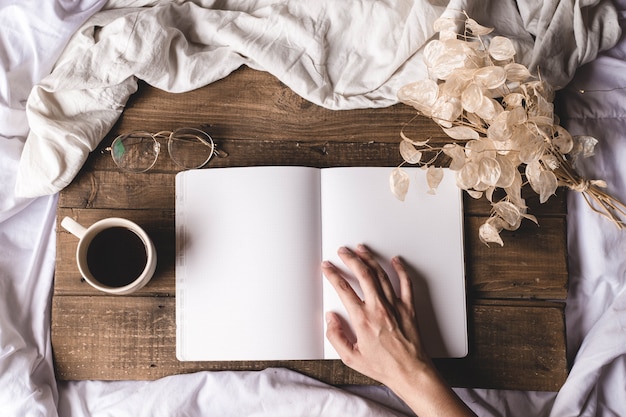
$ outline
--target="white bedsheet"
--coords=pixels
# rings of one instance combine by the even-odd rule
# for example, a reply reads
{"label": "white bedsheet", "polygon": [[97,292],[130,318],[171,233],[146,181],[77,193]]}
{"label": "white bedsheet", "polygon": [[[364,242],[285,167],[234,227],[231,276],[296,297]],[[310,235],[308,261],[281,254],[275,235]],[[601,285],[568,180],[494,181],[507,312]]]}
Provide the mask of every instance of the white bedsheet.
{"label": "white bedsheet", "polygon": [[[25,102],[33,85],[49,72],[71,34],[105,3],[97,0],[40,2],[0,0],[0,60],[2,67],[0,84],[0,295],[0,415],[5,416],[60,416],[293,415],[402,415],[408,412],[397,399],[382,387],[359,387],[333,388],[290,371],[272,369],[261,372],[206,372],[170,377],[150,382],[104,382],[92,381],[55,383],[49,337],[49,301],[54,263],[54,239],[55,195],[33,199],[16,197],[14,190],[20,157],[29,129],[25,114]],[[569,215],[570,295],[567,306],[568,342],[571,354],[577,356],[570,376],[560,393],[515,392],[461,389],[456,391],[481,415],[626,416],[626,235],[588,209],[580,197],[572,193],[568,202]],[[565,125],[574,133],[593,134],[601,140],[595,156],[584,162],[583,169],[588,177],[607,179],[612,194],[626,202],[626,172],[621,162],[626,156],[626,90],[617,88],[626,86],[626,41],[622,36],[617,46],[580,70],[571,86],[564,91],[560,111]],[[523,22],[537,33],[549,33],[546,18],[558,2],[519,2]],[[578,37],[574,63],[582,63],[596,55],[588,37]],[[578,10],[571,22],[594,21],[578,8],[594,2],[564,2]],[[573,75],[572,62],[560,61],[564,81]],[[626,1],[617,2],[623,28],[626,9]],[[383,94],[379,105],[386,105],[392,98]],[[494,7],[505,2],[477,3]],[[544,14],[533,13],[543,7]],[[480,6],[472,14],[477,17]]]}
{"label": "white bedsheet", "polygon": [[433,35],[433,22],[443,13],[458,18],[461,9],[486,25],[492,25],[515,41],[518,52],[517,60],[541,71],[542,77],[558,87],[567,83],[578,66],[594,58],[599,50],[614,45],[619,33],[615,12],[607,0],[570,2],[548,1],[452,0],[448,2],[415,1],[411,0],[285,1],[266,0],[250,3],[209,1],[177,4],[166,2],[153,7],[110,9],[94,17],[71,41],[51,74],[36,85],[29,97],[26,109],[31,130],[20,161],[16,187],[17,195],[31,197],[55,193],[70,183],[86,159],[119,117],[129,96],[136,91],[138,78],[156,87],[173,92],[190,91],[225,76],[243,64],[269,72],[309,101],[333,109],[369,108],[397,103],[396,93],[401,86],[428,77],[422,58],[422,48]]}

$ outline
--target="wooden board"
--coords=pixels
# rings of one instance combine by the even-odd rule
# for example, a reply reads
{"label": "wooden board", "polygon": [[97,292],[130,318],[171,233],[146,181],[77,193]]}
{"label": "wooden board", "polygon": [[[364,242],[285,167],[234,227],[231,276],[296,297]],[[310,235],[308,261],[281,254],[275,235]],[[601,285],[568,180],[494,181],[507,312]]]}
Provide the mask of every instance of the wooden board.
{"label": "wooden board", "polygon": [[[339,361],[265,361],[179,362],[175,356],[175,300],[171,297],[76,296],[72,297],[54,297],[53,302],[53,313],[58,324],[53,335],[55,358],[66,358],[56,362],[57,377],[61,379],[130,379],[141,380],[154,379],[173,374],[209,370],[257,370],[269,367],[288,367],[331,384],[370,384],[376,382],[347,368]],[[566,375],[565,358],[558,354],[562,349],[563,314],[562,305],[546,303],[539,305],[524,303],[481,302],[470,307],[470,320],[472,351],[468,357],[461,359],[436,360],[437,365],[446,378],[456,386],[476,387],[478,381],[487,386],[501,386],[509,389],[557,391]],[[519,363],[533,364],[519,369]],[[525,341],[518,340],[522,334]]]}
{"label": "wooden board", "polygon": [[[59,196],[58,221],[68,215],[86,225],[108,216],[128,217],[144,227],[156,243],[158,258],[158,270],[149,285],[132,296],[112,297],[99,293],[82,280],[74,261],[77,239],[58,227],[57,254],[52,316],[52,338],[57,374],[60,379],[152,379],[172,374],[205,370],[256,370],[271,366],[285,366],[331,383],[369,383],[373,382],[335,361],[244,362],[179,363],[175,358],[174,195],[174,176],[177,170],[164,151],[154,169],[145,174],[121,174],[108,155],[95,150],[78,176]],[[212,85],[184,94],[168,94],[145,85],[131,98],[121,119],[100,146],[102,150],[119,133],[134,130],[158,131],[186,126],[210,125],[209,132],[228,157],[212,159],[207,167],[267,165],[347,166],[352,165],[394,166],[402,162],[398,150],[400,130],[416,138],[430,137],[433,144],[448,141],[437,126],[426,118],[414,118],[414,110],[402,104],[383,109],[332,111],[307,103],[267,73],[243,69]],[[564,303],[567,293],[567,269],[565,195],[561,190],[544,205],[525,189],[530,212],[538,217],[539,226],[526,221],[518,231],[503,233],[505,247],[487,247],[476,238],[479,225],[489,216],[490,206],[483,200],[465,199],[466,258],[470,335],[470,356],[460,360],[437,360],[437,365],[453,385],[489,388],[544,390],[557,390],[567,377],[565,342]]]}

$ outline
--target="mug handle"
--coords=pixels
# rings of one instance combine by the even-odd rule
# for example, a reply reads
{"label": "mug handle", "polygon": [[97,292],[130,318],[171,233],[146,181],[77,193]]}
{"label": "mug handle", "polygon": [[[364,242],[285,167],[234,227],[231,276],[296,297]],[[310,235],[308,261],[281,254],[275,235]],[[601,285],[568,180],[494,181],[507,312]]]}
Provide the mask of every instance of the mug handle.
{"label": "mug handle", "polygon": [[71,218],[66,216],[61,222],[61,226],[69,232],[80,239],[83,237],[87,230],[87,229]]}

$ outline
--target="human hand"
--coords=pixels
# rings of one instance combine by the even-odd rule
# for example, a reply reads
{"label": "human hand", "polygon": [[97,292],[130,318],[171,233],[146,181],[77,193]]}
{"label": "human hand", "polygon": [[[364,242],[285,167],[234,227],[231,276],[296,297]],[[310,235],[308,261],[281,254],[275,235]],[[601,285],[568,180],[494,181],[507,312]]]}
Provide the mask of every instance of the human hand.
{"label": "human hand", "polygon": [[397,394],[420,416],[435,415],[474,415],[442,379],[424,349],[420,338],[413,298],[412,284],[406,267],[399,257],[394,257],[390,262],[399,279],[399,294],[396,295],[388,276],[369,250],[363,245],[358,245],[355,252],[345,247],[338,249],[339,257],[356,277],[363,293],[363,300],[358,296],[338,268],[329,261],[322,262],[322,271],[337,292],[348,313],[354,336],[336,313],[326,312],[327,338],[347,366],[386,385]]}
{"label": "human hand", "polygon": [[322,268],[325,275],[337,292],[348,313],[356,340],[351,340],[351,332],[346,328],[337,314],[330,312],[326,313],[327,327],[327,337],[345,364],[361,373],[390,386],[404,373],[417,371],[421,368],[432,366],[430,359],[423,349],[418,330],[411,281],[404,265],[398,257],[393,258],[391,263],[399,279],[399,295],[396,294],[386,273],[368,249],[360,244],[354,252],[347,248],[340,248],[338,252],[340,258],[356,277],[363,292],[363,300],[357,295],[336,266],[329,262],[324,262]]}

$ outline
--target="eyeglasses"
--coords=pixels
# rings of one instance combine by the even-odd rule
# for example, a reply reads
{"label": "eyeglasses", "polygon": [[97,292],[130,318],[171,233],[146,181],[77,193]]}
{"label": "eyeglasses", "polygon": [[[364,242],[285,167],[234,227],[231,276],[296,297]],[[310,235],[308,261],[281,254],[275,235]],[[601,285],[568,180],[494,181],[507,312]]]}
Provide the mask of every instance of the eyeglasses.
{"label": "eyeglasses", "polygon": [[112,159],[119,168],[125,171],[137,173],[145,172],[151,169],[157,161],[161,146],[158,139],[168,139],[167,146],[170,157],[175,164],[184,169],[191,169],[200,168],[207,164],[214,155],[224,157],[228,154],[218,150],[209,134],[199,129],[191,128],[182,128],[172,131],[162,131],[154,134],[141,131],[137,131],[121,135],[115,138],[110,147],[104,150],[111,152]]}

